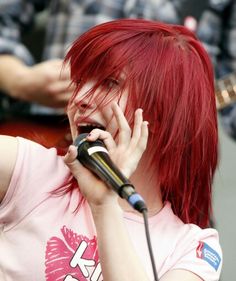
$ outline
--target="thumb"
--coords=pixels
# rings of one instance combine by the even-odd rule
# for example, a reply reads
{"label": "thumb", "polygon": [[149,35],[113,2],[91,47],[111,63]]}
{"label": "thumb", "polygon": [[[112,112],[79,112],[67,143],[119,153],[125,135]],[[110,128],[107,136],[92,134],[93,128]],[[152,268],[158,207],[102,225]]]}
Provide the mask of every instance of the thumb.
{"label": "thumb", "polygon": [[79,176],[85,178],[86,178],[92,173],[84,167],[77,159],[77,147],[73,145],[70,145],[66,154],[63,158],[64,162],[68,167],[75,178],[78,180]]}
{"label": "thumb", "polygon": [[73,165],[75,163],[77,155],[77,150],[76,146],[72,145],[70,145],[66,154],[64,157],[64,159],[63,159],[66,165],[67,164],[69,166]]}

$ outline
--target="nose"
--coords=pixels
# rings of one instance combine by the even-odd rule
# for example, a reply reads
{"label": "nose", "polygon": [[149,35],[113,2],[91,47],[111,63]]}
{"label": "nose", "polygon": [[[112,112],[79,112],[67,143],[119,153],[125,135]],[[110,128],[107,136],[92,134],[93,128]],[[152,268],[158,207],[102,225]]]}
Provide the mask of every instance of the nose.
{"label": "nose", "polygon": [[74,101],[74,103],[76,107],[81,113],[85,113],[83,112],[90,110],[94,110],[96,108],[96,104],[93,97],[88,97],[82,96],[84,97],[76,97]]}
{"label": "nose", "polygon": [[84,112],[88,110],[94,110],[96,107],[95,95],[94,93],[88,94],[89,90],[91,90],[91,84],[87,85],[85,85],[79,92],[75,98],[74,101],[74,105],[82,112]]}

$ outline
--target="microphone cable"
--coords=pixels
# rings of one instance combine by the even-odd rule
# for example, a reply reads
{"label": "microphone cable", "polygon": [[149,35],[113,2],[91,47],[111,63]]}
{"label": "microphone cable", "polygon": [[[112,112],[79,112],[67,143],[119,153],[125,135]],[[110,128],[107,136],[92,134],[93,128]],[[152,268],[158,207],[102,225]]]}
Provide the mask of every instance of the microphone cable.
{"label": "microphone cable", "polygon": [[143,209],[142,212],[143,217],[144,221],[145,231],[147,244],[150,257],[153,273],[154,277],[154,281],[159,281],[158,276],[156,269],[156,265],[155,260],[151,243],[150,233],[149,229],[148,218],[148,213],[147,209]]}
{"label": "microphone cable", "polygon": [[152,266],[154,278],[154,281],[158,281],[158,278],[151,243],[150,233],[148,223],[148,210],[146,206],[145,202],[141,196],[135,191],[135,188],[132,184],[119,170],[116,166],[111,160],[109,156],[105,146],[103,142],[99,139],[93,142],[88,142],[86,139],[87,133],[78,136],[74,143],[77,148],[78,153],[77,158],[83,165],[98,176],[102,180],[122,198],[127,200],[127,201],[136,211],[141,212],[143,216],[146,236],[147,244]]}

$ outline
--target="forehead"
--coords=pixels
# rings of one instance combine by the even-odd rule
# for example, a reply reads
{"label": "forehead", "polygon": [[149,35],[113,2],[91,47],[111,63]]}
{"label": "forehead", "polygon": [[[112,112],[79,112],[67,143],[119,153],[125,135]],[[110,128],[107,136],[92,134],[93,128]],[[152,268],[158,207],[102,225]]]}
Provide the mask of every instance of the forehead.
{"label": "forehead", "polygon": [[82,99],[87,99],[88,104],[92,102],[96,98],[96,103],[103,104],[107,103],[114,99],[121,99],[122,96],[128,96],[127,78],[127,74],[123,71],[119,74],[119,77],[117,73],[108,77],[102,77],[101,81],[94,77],[86,80],[82,80],[80,84],[78,84],[71,101],[77,101],[83,102]]}

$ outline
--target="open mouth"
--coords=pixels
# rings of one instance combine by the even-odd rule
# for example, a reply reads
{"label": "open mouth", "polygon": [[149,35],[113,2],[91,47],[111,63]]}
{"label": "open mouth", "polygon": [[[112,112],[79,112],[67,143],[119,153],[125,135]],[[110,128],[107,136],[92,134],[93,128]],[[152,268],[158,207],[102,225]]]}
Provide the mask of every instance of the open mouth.
{"label": "open mouth", "polygon": [[89,133],[94,129],[106,130],[104,129],[106,128],[98,124],[82,124],[78,126],[78,130],[79,134],[85,133]]}

